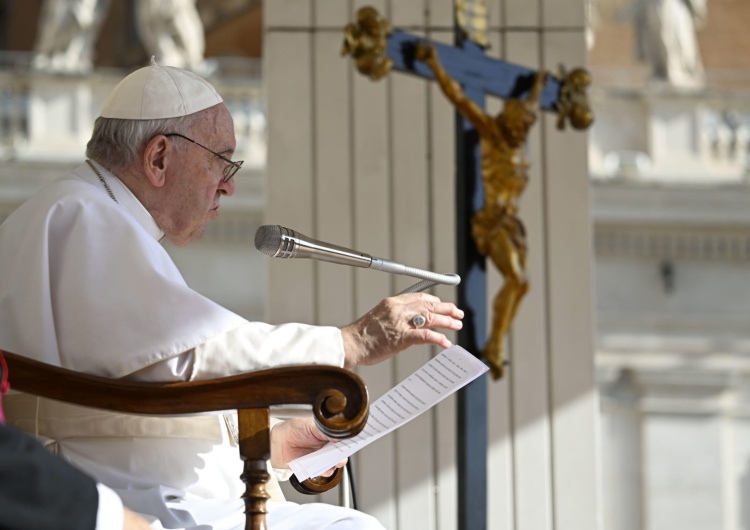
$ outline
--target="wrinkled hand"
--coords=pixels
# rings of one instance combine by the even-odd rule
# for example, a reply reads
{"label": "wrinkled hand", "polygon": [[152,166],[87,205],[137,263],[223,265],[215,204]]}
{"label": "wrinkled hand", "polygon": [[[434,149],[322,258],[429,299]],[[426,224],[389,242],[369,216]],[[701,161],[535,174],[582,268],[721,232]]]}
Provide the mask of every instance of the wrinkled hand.
{"label": "wrinkled hand", "polygon": [[[319,449],[331,441],[316,426],[313,418],[294,418],[275,425],[271,432],[271,462],[273,467],[278,469],[287,468],[289,462]],[[346,464],[347,458],[336,464],[336,468],[341,468]],[[329,476],[333,473],[332,469],[320,476]]]}
{"label": "wrinkled hand", "polygon": [[415,59],[423,62],[428,63],[435,60],[436,56],[436,51],[434,45],[428,41],[424,40],[418,40],[415,46]]}
{"label": "wrinkled hand", "polygon": [[[461,330],[464,313],[452,303],[441,301],[438,297],[425,293],[408,293],[384,299],[373,309],[358,320],[342,329],[346,366],[371,365],[379,363],[412,346],[422,344],[431,344],[447,348],[452,344],[446,336],[429,328]],[[423,315],[427,322],[421,327],[416,327],[412,320],[416,315]]]}

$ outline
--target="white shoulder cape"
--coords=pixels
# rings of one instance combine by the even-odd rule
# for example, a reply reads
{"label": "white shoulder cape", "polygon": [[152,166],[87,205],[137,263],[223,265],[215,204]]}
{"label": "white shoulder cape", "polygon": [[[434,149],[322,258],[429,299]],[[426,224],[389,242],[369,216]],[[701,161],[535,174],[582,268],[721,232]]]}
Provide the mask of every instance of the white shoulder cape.
{"label": "white shoulder cape", "polygon": [[0,227],[0,348],[63,367],[111,377],[120,377],[190,349],[212,337],[248,322],[188,287],[171,259],[159,242],[161,233],[152,218],[118,179],[103,171],[118,200],[113,201],[88,165],[83,165],[41,191],[16,210]]}

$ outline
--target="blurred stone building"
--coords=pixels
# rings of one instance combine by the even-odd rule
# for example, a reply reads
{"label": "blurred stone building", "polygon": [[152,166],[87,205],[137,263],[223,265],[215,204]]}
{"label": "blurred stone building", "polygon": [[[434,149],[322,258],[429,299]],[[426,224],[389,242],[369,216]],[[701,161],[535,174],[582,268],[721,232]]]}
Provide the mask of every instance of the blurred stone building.
{"label": "blurred stone building", "polygon": [[625,0],[596,0],[592,6],[593,42],[588,62],[596,84],[592,96],[598,119],[590,134],[590,164],[595,235],[597,322],[597,360],[601,405],[605,529],[611,530],[750,529],[750,400],[750,101],[750,34],[743,29],[750,19],[750,3],[733,0],[708,0],[706,15],[694,28],[705,74],[702,86],[681,87],[653,75],[649,63],[636,60],[637,36],[632,15],[644,2]]}

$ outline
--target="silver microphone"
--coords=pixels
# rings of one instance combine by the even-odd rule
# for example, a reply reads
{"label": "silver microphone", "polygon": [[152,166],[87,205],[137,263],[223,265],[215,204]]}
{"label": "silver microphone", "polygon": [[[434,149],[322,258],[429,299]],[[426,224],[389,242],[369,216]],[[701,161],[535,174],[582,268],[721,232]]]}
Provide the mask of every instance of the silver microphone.
{"label": "silver microphone", "polygon": [[255,237],[255,248],[267,256],[282,258],[306,258],[386,272],[415,277],[424,281],[402,292],[417,292],[437,284],[456,285],[460,283],[460,276],[453,274],[440,274],[411,267],[332,244],[322,242],[303,235],[291,229],[277,225],[263,225],[258,228]]}

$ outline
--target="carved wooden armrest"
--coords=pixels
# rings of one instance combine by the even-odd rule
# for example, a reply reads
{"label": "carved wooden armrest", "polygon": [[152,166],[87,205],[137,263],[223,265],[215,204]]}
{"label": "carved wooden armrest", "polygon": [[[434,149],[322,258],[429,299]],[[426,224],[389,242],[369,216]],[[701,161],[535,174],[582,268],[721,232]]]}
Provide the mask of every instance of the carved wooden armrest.
{"label": "carved wooden armrest", "polygon": [[[365,384],[356,374],[345,369],[330,366],[312,365],[279,367],[208,380],[184,382],[156,383],[132,382],[86,374],[42,363],[13,353],[2,352],[6,359],[12,388],[23,392],[78,405],[125,413],[159,415],[187,414],[234,409],[238,410],[240,455],[244,463],[244,471],[241,476],[246,485],[245,500],[249,528],[265,528],[266,501],[269,497],[265,487],[269,477],[266,464],[270,456],[269,407],[284,405],[311,405],[317,426],[329,437],[339,439],[355,436],[364,428],[368,413],[368,396]],[[291,481],[303,493],[318,493],[334,487],[340,481],[342,470],[337,470],[333,477],[312,479],[301,484]]]}

